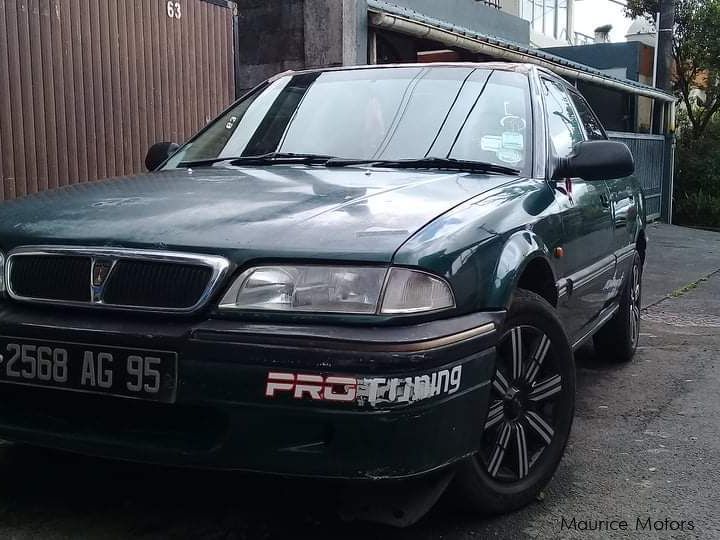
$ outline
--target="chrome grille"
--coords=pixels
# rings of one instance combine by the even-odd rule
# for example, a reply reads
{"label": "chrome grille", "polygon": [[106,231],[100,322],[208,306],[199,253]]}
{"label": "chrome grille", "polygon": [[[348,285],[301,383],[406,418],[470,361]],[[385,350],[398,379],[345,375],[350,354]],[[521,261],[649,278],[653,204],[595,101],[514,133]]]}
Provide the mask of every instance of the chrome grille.
{"label": "chrome grille", "polygon": [[168,312],[192,312],[202,307],[220,284],[230,264],[222,257],[158,251],[92,248],[42,247],[38,248],[19,248],[11,252],[8,258],[7,270],[8,293],[16,300],[43,303]]}
{"label": "chrome grille", "polygon": [[[136,306],[161,306],[175,308],[188,308],[196,304],[204,291],[211,274],[211,269],[204,266],[185,264],[163,263],[147,261],[119,261],[109,277],[103,298],[104,302],[110,304],[126,304]],[[180,288],[173,284],[181,284]]]}
{"label": "chrome grille", "polygon": [[89,278],[91,266],[91,257],[29,255],[16,258],[13,263],[13,270],[11,276],[13,289],[18,296],[45,298],[63,301],[90,302],[91,292],[89,286]]}

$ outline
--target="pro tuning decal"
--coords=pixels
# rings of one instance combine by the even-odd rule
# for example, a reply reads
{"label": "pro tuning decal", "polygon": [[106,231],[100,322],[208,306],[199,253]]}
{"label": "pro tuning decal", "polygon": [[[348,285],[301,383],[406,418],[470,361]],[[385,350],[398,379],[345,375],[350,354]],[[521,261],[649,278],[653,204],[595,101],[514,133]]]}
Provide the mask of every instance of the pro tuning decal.
{"label": "pro tuning decal", "polygon": [[308,399],[315,401],[340,402],[353,402],[361,406],[374,406],[390,404],[412,403],[445,395],[451,395],[460,390],[463,366],[459,365],[449,369],[439,370],[425,374],[405,377],[387,377],[359,378],[343,376],[325,376],[317,374],[278,372],[268,372],[265,388],[265,396],[269,398],[285,395],[298,400]]}

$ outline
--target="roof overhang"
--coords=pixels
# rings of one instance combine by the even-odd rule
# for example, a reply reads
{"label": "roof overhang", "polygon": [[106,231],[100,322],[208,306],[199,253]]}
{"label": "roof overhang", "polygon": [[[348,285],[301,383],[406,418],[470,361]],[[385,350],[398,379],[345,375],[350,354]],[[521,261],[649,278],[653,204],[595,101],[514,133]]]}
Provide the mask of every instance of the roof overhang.
{"label": "roof overhang", "polygon": [[434,41],[449,47],[455,47],[473,52],[487,55],[507,61],[533,64],[548,69],[561,76],[586,81],[603,87],[660,100],[673,103],[677,99],[672,95],[652,87],[630,80],[613,77],[593,68],[563,58],[507,41],[473,32],[467,29],[446,24],[441,21],[428,18],[417,13],[380,0],[369,0],[370,22],[371,27],[389,30],[423,39]]}

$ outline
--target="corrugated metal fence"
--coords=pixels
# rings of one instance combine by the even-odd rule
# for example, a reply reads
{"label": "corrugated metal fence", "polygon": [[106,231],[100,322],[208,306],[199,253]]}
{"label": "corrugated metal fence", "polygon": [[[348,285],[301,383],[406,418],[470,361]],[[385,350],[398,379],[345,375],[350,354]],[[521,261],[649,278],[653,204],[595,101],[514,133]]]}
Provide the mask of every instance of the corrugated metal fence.
{"label": "corrugated metal fence", "polygon": [[636,167],[636,176],[640,181],[644,191],[646,202],[646,211],[649,219],[657,219],[661,217],[666,221],[670,214],[671,195],[670,190],[672,174],[672,163],[671,158],[673,154],[672,138],[661,135],[641,134],[618,132],[609,132],[608,135],[610,139],[622,142],[628,146],[634,156]]}
{"label": "corrugated metal fence", "polygon": [[223,2],[195,0],[0,0],[0,199],[6,199],[62,185],[141,171],[148,145],[163,140],[182,142],[218,113],[234,99],[233,12]]}

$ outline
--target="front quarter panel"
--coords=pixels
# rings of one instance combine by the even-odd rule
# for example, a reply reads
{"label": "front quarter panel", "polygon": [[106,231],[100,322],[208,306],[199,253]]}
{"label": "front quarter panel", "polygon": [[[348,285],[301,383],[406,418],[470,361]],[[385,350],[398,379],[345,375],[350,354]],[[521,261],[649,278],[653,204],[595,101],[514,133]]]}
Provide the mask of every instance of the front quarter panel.
{"label": "front quarter panel", "polygon": [[520,278],[527,267],[532,261],[539,258],[547,262],[553,272],[553,285],[557,280],[551,257],[550,250],[541,236],[531,229],[516,232],[510,236],[504,246],[499,258],[494,277],[494,286],[489,290],[487,303],[491,305],[501,305],[508,309],[511,302],[513,291],[517,288]]}
{"label": "front quarter panel", "polygon": [[406,242],[396,253],[393,261],[395,265],[417,267],[442,276],[449,281],[454,291],[458,314],[488,309],[503,309],[508,306],[520,275],[530,260],[539,257],[546,259],[555,273],[554,263],[551,257],[552,250],[560,243],[562,226],[553,189],[544,180],[520,179],[506,184],[470,200],[430,223]]}

